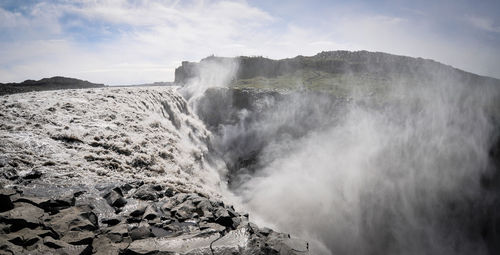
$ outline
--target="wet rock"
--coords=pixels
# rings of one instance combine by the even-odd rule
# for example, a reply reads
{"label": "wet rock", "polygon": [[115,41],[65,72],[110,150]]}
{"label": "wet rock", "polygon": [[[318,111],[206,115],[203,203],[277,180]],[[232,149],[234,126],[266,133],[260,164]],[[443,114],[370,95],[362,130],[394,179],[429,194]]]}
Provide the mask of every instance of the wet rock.
{"label": "wet rock", "polygon": [[166,230],[179,233],[190,233],[195,232],[199,230],[199,226],[195,223],[191,222],[171,222],[171,223],[163,227],[166,229]]}
{"label": "wet rock", "polygon": [[151,233],[151,229],[148,227],[139,227],[134,229],[133,228],[130,232],[129,230],[129,236],[130,236],[132,240],[136,240],[143,239],[150,237]]}
{"label": "wet rock", "polygon": [[272,231],[272,230],[266,227],[265,227],[261,229],[260,229],[259,233],[265,236],[267,236],[274,231]]}
{"label": "wet rock", "polygon": [[217,233],[205,235],[194,234],[184,235],[175,237],[165,238],[150,238],[133,241],[125,251],[124,254],[195,254],[211,254],[210,244],[221,236]]}
{"label": "wet rock", "polygon": [[201,223],[200,224],[200,230],[210,229],[215,231],[218,232],[224,232],[226,229],[227,228],[221,225],[216,223],[207,222],[203,222]]}
{"label": "wet rock", "polygon": [[212,244],[212,249],[214,254],[237,254],[246,247],[249,239],[249,234],[246,228],[241,228],[243,229],[234,230],[223,236]]}
{"label": "wet rock", "polygon": [[155,185],[151,186],[152,189],[156,191],[162,191],[163,190],[163,186],[159,185]]}
{"label": "wet rock", "polygon": [[144,217],[144,219],[151,220],[158,218],[158,215],[157,210],[155,210],[153,206],[148,206],[145,211],[143,215]]}
{"label": "wet rock", "polygon": [[132,217],[140,217],[145,213],[147,206],[142,206],[137,209],[131,212],[130,215]]}
{"label": "wet rock", "polygon": [[14,203],[14,209],[1,213],[0,214],[0,222],[4,222],[11,225],[10,230],[15,231],[25,228],[34,228],[40,224],[40,219],[44,214],[43,210],[31,204],[27,203],[19,202],[21,203]]}
{"label": "wet rock", "polygon": [[57,214],[53,215],[48,218],[44,224],[49,227],[50,227],[60,235],[64,235],[68,231],[93,231],[98,229],[97,220],[97,216],[92,212],[90,207],[86,206],[75,206],[62,210]]}
{"label": "wet rock", "polygon": [[37,179],[39,178],[44,174],[38,170],[32,170],[32,171],[23,176],[22,178],[26,180]]}
{"label": "wet rock", "polygon": [[47,237],[43,239],[43,244],[49,248],[54,249],[56,250],[54,251],[50,251],[43,249],[39,249],[40,254],[90,254],[92,251],[88,245],[72,245],[62,241],[54,239],[50,237]]}
{"label": "wet rock", "polygon": [[119,224],[107,230],[106,237],[110,239],[112,241],[116,243],[117,242],[122,242],[124,238],[128,236],[128,230],[126,225],[124,224]]}
{"label": "wet rock", "polygon": [[123,185],[122,184],[121,189],[126,193],[133,189],[135,187],[128,183]]}
{"label": "wet rock", "polygon": [[88,245],[92,244],[92,242],[95,236],[94,233],[87,231],[70,231],[65,233],[61,240],[67,243],[74,245]]}
{"label": "wet rock", "polygon": [[175,217],[180,220],[185,220],[189,219],[194,218],[194,214],[198,215],[197,212],[198,211],[191,201],[190,202],[189,200],[182,203],[171,209],[171,215]]}
{"label": "wet rock", "polygon": [[155,237],[165,237],[174,235],[174,232],[165,230],[165,229],[157,227],[151,227],[151,234]]}
{"label": "wet rock", "polygon": [[108,238],[104,236],[100,236],[100,237],[94,239],[92,245],[93,251],[92,249],[92,254],[101,255],[114,255],[119,254],[120,250],[125,249],[128,245],[128,243],[116,243],[112,241]]}
{"label": "wet rock", "polygon": [[187,198],[191,195],[184,193],[178,193],[172,197],[173,200],[177,202],[177,204],[183,203],[183,202],[187,200]]}
{"label": "wet rock", "polygon": [[101,222],[108,225],[109,226],[113,226],[119,224],[121,221],[121,219],[117,218],[105,218],[107,219],[102,219]]}
{"label": "wet rock", "polygon": [[116,189],[114,189],[106,194],[104,197],[109,205],[120,208],[121,207],[125,206],[127,204],[127,200],[124,198],[122,193]]}
{"label": "wet rock", "polygon": [[214,214],[215,218],[215,222],[223,226],[230,228],[233,226],[233,222],[232,218],[229,213],[227,209],[223,208],[218,208]]}
{"label": "wet rock", "polygon": [[15,180],[19,178],[19,176],[17,172],[14,168],[10,168],[3,171],[3,173],[4,178],[6,178],[8,180]]}
{"label": "wet rock", "polygon": [[14,208],[14,205],[11,200],[9,195],[5,194],[0,194],[0,212],[4,212],[10,210]]}
{"label": "wet rock", "polygon": [[1,237],[0,238],[0,254],[4,254],[9,255],[14,254],[23,254],[23,247],[21,246],[19,246],[9,242],[5,239]]}
{"label": "wet rock", "polygon": [[173,197],[176,193],[174,189],[170,187],[169,186],[166,190],[165,188],[165,193],[164,191],[165,196],[169,197]]}
{"label": "wet rock", "polygon": [[70,245],[65,242],[58,240],[55,239],[49,236],[48,236],[43,239],[44,246],[45,245],[50,248],[57,249],[67,247],[68,245]]}
{"label": "wet rock", "polygon": [[23,229],[19,231],[14,233],[11,233],[6,236],[9,242],[19,246],[26,247],[34,245],[34,244],[43,239],[38,235],[39,231],[27,229]]}
{"label": "wet rock", "polygon": [[44,201],[37,204],[38,207],[42,208],[46,212],[48,212],[53,214],[63,209],[65,209],[75,205],[75,200],[74,196],[70,195],[72,196],[67,196],[56,199],[52,199],[44,200]]}
{"label": "wet rock", "polygon": [[160,192],[154,189],[155,186],[143,185],[136,190],[133,196],[133,198],[139,199],[142,200],[156,201],[159,198],[163,196],[164,195]]}

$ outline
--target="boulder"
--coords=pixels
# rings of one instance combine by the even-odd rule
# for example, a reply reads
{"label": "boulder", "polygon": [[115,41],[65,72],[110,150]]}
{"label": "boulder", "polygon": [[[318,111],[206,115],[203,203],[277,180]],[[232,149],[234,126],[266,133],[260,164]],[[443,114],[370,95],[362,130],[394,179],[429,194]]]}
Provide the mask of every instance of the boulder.
{"label": "boulder", "polygon": [[142,200],[151,201],[156,201],[158,198],[163,197],[163,193],[155,189],[156,186],[144,185],[140,187],[134,192],[133,197],[134,198]]}
{"label": "boulder", "polygon": [[60,235],[64,235],[65,232],[72,231],[93,231],[98,229],[97,220],[97,216],[92,212],[90,207],[86,206],[75,206],[59,211],[59,213],[51,216],[46,220],[44,224],[49,227],[50,227]]}
{"label": "boulder", "polygon": [[128,229],[126,224],[119,224],[117,225],[107,229],[106,232],[105,236],[111,240],[111,241],[116,243],[118,242],[122,242],[124,238],[128,236]]}
{"label": "boulder", "polygon": [[127,204],[127,200],[123,197],[122,193],[117,191],[118,190],[113,190],[109,192],[104,196],[104,197],[109,205],[110,205],[114,207],[120,208],[126,205]]}
{"label": "boulder", "polygon": [[61,240],[67,243],[74,245],[91,245],[95,236],[94,233],[87,231],[70,231],[65,233]]}
{"label": "boulder", "polygon": [[33,170],[22,177],[23,179],[28,180],[37,179],[39,178],[44,174],[40,171],[35,169],[36,170]]}
{"label": "boulder", "polygon": [[233,222],[232,218],[229,213],[227,209],[221,207],[216,210],[214,214],[215,220],[215,222],[219,224],[228,228],[230,228],[233,226]]}
{"label": "boulder", "polygon": [[0,222],[4,222],[11,225],[10,231],[16,231],[25,228],[34,228],[40,225],[40,218],[44,215],[44,211],[40,208],[28,203],[18,202],[20,203],[14,203],[14,209],[1,213],[0,214]]}
{"label": "boulder", "polygon": [[158,214],[156,209],[152,206],[148,206],[145,211],[143,215],[144,217],[144,219],[151,220],[156,219],[158,218]]}
{"label": "boulder", "polygon": [[150,237],[151,233],[151,229],[149,227],[143,226],[141,227],[135,228],[130,231],[129,232],[129,236],[130,236],[132,240],[136,240],[143,239]]}
{"label": "boulder", "polygon": [[121,250],[125,249],[128,245],[128,243],[116,243],[112,241],[108,238],[104,236],[98,236],[100,237],[94,239],[92,243],[92,254],[101,255],[114,255],[119,254],[120,250]]}
{"label": "boulder", "polygon": [[141,206],[136,209],[137,210],[132,211],[129,215],[132,217],[142,217],[146,210],[147,206]]}

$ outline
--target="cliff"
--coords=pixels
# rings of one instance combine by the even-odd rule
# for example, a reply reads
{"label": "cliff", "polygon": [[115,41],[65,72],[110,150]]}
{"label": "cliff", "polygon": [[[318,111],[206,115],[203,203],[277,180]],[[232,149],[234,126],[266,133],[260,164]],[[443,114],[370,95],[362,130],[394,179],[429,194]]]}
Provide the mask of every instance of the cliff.
{"label": "cliff", "polygon": [[203,59],[198,63],[184,61],[175,71],[175,84],[185,84],[191,79],[197,77],[203,64],[208,62],[223,64],[230,60],[239,65],[230,85],[235,87],[282,88],[296,87],[297,83],[304,87],[316,89],[329,89],[336,88],[337,92],[344,90],[345,86],[358,85],[369,83],[379,87],[397,80],[403,80],[408,83],[417,84],[431,80],[437,76],[449,78],[470,84],[500,84],[500,80],[463,71],[447,65],[442,64],[433,60],[394,55],[380,52],[357,51],[353,52],[347,51],[330,51],[319,53],[313,56],[297,56],[293,58],[275,60],[262,57],[248,57],[242,56],[234,58],[215,57],[213,56]]}

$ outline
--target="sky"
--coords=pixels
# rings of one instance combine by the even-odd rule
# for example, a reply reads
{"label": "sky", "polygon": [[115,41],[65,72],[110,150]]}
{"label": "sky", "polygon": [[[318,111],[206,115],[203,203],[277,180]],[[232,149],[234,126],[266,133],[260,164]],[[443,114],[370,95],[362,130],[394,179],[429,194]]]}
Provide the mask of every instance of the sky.
{"label": "sky", "polygon": [[305,0],[277,1],[273,0],[235,1],[198,0],[192,1],[166,0],[36,0],[0,0],[0,82],[20,82],[27,79],[38,79],[55,76],[67,76],[112,85],[140,84],[161,81],[173,81],[175,68],[183,61],[197,61],[209,55],[224,56],[262,56],[276,59],[293,57],[299,55],[310,56],[322,51],[337,50],[361,50],[378,51],[407,56],[428,58],[474,73],[500,78],[500,0],[469,1],[461,0],[409,1],[397,0],[367,1]]}

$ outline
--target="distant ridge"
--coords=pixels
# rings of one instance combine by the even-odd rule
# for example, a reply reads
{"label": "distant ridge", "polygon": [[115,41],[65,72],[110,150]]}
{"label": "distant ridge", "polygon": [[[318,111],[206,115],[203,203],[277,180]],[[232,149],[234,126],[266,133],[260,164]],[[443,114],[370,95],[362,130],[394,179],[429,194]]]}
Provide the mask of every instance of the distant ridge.
{"label": "distant ridge", "polygon": [[238,63],[238,69],[233,84],[241,84],[241,81],[254,84],[258,83],[255,79],[266,79],[265,83],[281,83],[275,79],[286,78],[293,76],[293,81],[304,76],[304,83],[312,79],[318,80],[323,79],[320,85],[339,83],[338,77],[345,76],[364,77],[372,81],[403,79],[414,81],[420,81],[433,78],[437,76],[450,78],[470,84],[500,84],[500,80],[467,72],[429,59],[417,58],[396,55],[380,52],[358,51],[325,51],[312,56],[298,56],[291,58],[276,60],[258,56],[254,57],[241,56],[233,58],[211,56],[203,59],[198,63],[184,61],[175,71],[175,83],[182,85],[192,78],[197,76],[199,68],[205,63],[213,62],[225,64],[230,63]]}
{"label": "distant ridge", "polygon": [[23,82],[19,83],[6,83],[4,84],[0,83],[0,95],[4,95],[17,93],[21,93],[35,91],[57,90],[62,89],[73,89],[94,88],[105,87],[105,84],[99,84],[93,83],[86,81],[77,79],[58,76],[48,78],[44,78],[38,81],[32,80],[27,80]]}

